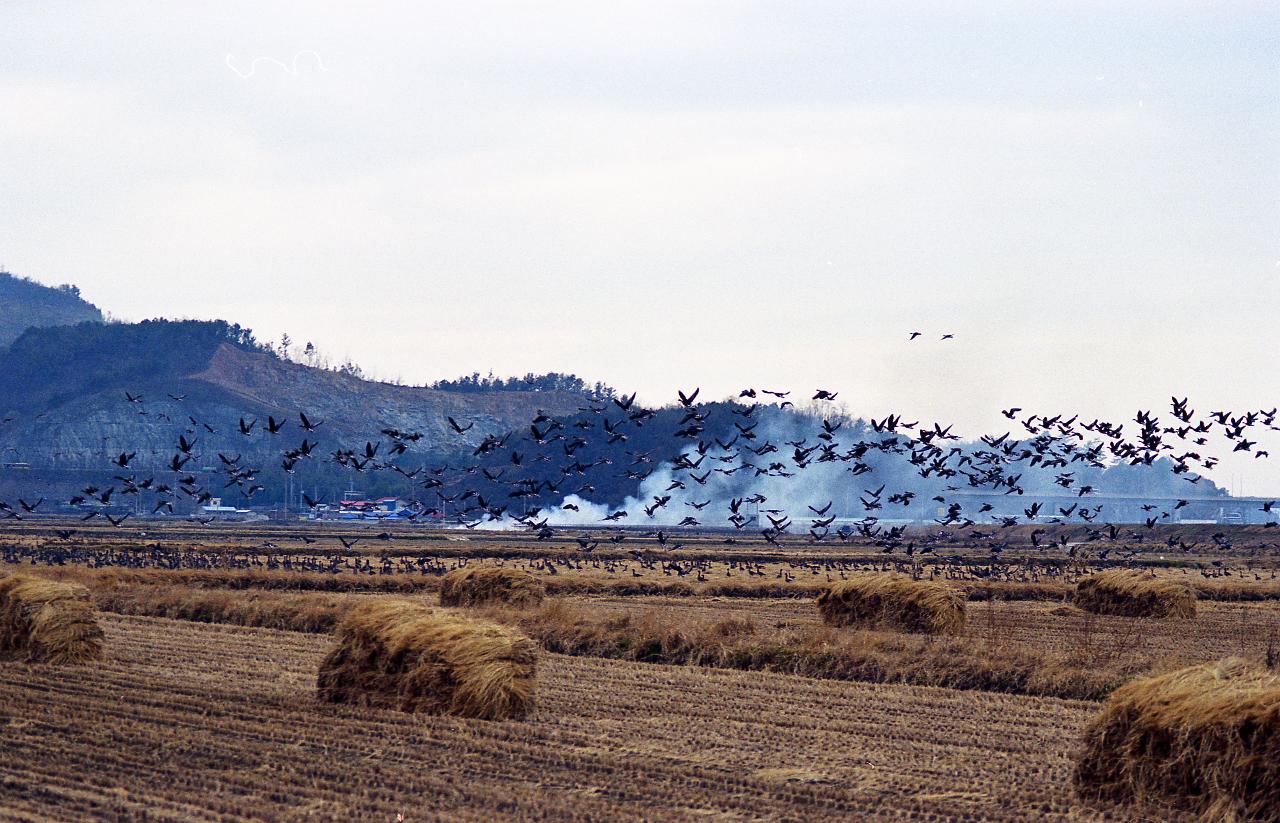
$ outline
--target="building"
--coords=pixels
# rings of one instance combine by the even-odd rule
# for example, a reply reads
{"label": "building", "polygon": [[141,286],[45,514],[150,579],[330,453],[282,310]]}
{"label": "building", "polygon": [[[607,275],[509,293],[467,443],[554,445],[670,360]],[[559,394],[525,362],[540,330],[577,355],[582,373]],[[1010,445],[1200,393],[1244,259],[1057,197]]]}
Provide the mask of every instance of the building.
{"label": "building", "polygon": [[224,506],[221,498],[212,498],[207,504],[202,506],[189,516],[193,519],[205,520],[212,518],[216,520],[232,522],[249,522],[267,519],[264,515],[251,510],[232,506]]}
{"label": "building", "polygon": [[336,510],[328,509],[331,516],[341,520],[383,520],[397,518],[407,518],[411,512],[411,508],[402,500],[396,497],[387,497],[370,501],[346,498],[339,502]]}

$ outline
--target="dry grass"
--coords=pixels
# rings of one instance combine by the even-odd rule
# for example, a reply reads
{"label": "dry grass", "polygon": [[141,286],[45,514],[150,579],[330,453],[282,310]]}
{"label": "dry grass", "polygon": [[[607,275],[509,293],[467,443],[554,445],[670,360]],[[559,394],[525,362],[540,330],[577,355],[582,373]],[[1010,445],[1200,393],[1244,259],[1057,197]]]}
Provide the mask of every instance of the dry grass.
{"label": "dry grass", "polygon": [[349,610],[337,628],[336,645],[321,664],[317,680],[318,697],[324,701],[491,720],[524,717],[533,709],[538,647],[533,642],[508,627],[432,609],[409,600],[380,599],[360,603]]}
{"label": "dry grass", "polygon": [[515,569],[487,566],[461,568],[451,571],[442,578],[440,589],[440,602],[442,606],[463,607],[502,603],[520,607],[537,606],[543,601],[546,591],[543,582],[527,572]]}
{"label": "dry grass", "polygon": [[859,574],[846,581],[834,584],[818,596],[817,607],[825,623],[834,626],[857,626],[863,628],[889,628],[912,633],[931,634],[958,634],[963,630],[965,619],[965,597],[954,589],[941,584],[914,580],[904,576],[881,574]]}
{"label": "dry grass", "polygon": [[1131,682],[1116,691],[1087,730],[1075,773],[1075,784],[1083,796],[1115,802],[1149,802],[1156,799],[1196,812],[1211,820],[1243,819],[1280,820],[1280,677],[1238,659],[1230,659]]}
{"label": "dry grass", "polygon": [[209,623],[227,623],[252,627],[316,633],[331,632],[359,596],[268,591],[208,590],[188,588],[180,585],[148,585],[135,587],[114,586],[93,591],[93,600],[100,609],[121,614],[170,618]]}
{"label": "dry grass", "polygon": [[[364,593],[413,594],[439,591],[443,576],[402,574],[380,575],[292,571],[228,570],[95,569],[75,566],[40,569],[40,576],[77,582],[96,588],[103,586],[179,585],[204,589],[216,589]],[[804,598],[816,596],[823,588],[820,584],[753,580],[696,583],[683,580],[614,579],[591,574],[566,572],[562,575],[536,578],[544,587],[547,595],[607,594],[617,596],[645,596],[763,598]]]}
{"label": "dry grass", "polygon": [[367,575],[348,572],[334,573],[269,570],[173,570],[104,568],[100,569],[63,568],[42,570],[40,574],[82,582],[96,588],[105,586],[179,585],[195,589],[267,590],[345,593],[368,593],[411,594],[438,588],[439,578],[404,575]]}
{"label": "dry grass", "polygon": [[488,617],[515,624],[550,652],[671,665],[697,666],[784,673],[822,679],[905,684],[1077,699],[1101,699],[1133,673],[1115,668],[1090,668],[1066,657],[991,646],[968,638],[938,638],[873,631],[846,631],[817,626],[800,626],[785,630],[763,630],[747,618],[731,617],[709,624],[686,621],[652,612],[604,617],[556,601],[533,613],[490,609]]}
{"label": "dry grass", "polygon": [[[998,600],[979,603],[967,602],[964,637],[987,644],[1025,649],[1047,656],[1069,658],[1084,666],[1146,674],[1180,668],[1236,655],[1261,663],[1266,660],[1268,638],[1273,638],[1273,658],[1280,659],[1280,607],[1273,602],[1249,603],[1199,603],[1195,620],[1149,619],[1096,615],[1062,603]],[[762,635],[772,634],[775,628],[810,626],[821,622],[811,601],[785,600],[753,601],[701,598],[644,598],[591,596],[578,598],[561,598],[568,604],[590,610],[596,616],[607,616],[642,610],[658,610],[666,621],[681,625],[708,624],[736,615],[756,621]]]}
{"label": "dry grass", "polygon": [[1060,601],[1069,599],[1072,593],[1072,588],[1064,583],[1004,582],[984,582],[964,585],[966,600],[979,602],[992,600],[1015,601]]}
{"label": "dry grass", "polygon": [[[922,685],[1083,699],[1102,699],[1117,685],[1141,670],[1118,662],[1099,668],[1065,653],[996,647],[973,638],[935,638],[873,631],[853,632],[808,625],[782,630],[761,627],[747,617],[730,615],[709,624],[651,611],[613,617],[551,601],[538,610],[493,606],[481,614],[520,629],[547,650],[566,654],[667,664],[781,672],[826,679]],[[198,591],[175,586],[147,586],[134,589],[117,588],[94,593],[100,609],[131,615],[152,616],[319,633],[331,631],[355,605],[366,602],[381,602],[383,598],[279,592]]]}
{"label": "dry grass", "polygon": [[[292,570],[92,568],[72,565],[39,569],[40,576],[80,583],[95,588],[101,585],[179,584],[196,588],[254,589],[343,593],[388,593],[409,594],[439,591],[442,575],[409,573],[383,574],[331,573]],[[590,567],[551,574],[537,573],[549,596],[580,595],[699,597],[722,597],[740,599],[814,598],[832,584],[816,575],[790,580],[734,577],[720,580],[710,573],[705,581],[648,577],[612,576],[597,568]],[[979,580],[948,580],[944,582],[962,592],[969,601],[1071,600],[1076,584],[1060,580],[1054,581]],[[1257,602],[1280,600],[1280,583],[1234,577],[1207,579],[1197,574],[1162,574],[1163,579],[1182,580],[1195,591],[1198,601]],[[495,560],[491,557],[472,560],[473,567]]]}
{"label": "dry grass", "polygon": [[1191,588],[1179,582],[1164,578],[1153,578],[1141,572],[1126,570],[1111,570],[1090,576],[1077,584],[1073,602],[1077,607],[1096,614],[1137,617],[1167,617],[1190,618],[1196,615],[1196,594]]}
{"label": "dry grass", "polygon": [[101,659],[103,647],[103,634],[95,618],[88,590],[83,587],[30,576],[16,574],[0,579],[0,658],[60,664],[83,663]]}
{"label": "dry grass", "polygon": [[1198,599],[1225,602],[1254,602],[1280,599],[1280,586],[1273,582],[1231,579],[1197,581],[1191,585]]}

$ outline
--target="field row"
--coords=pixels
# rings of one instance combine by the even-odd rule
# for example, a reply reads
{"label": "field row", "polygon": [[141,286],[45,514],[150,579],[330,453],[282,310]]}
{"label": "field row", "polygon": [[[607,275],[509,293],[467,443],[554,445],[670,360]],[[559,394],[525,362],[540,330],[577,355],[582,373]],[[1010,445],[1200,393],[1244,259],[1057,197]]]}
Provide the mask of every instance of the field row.
{"label": "field row", "polygon": [[[1029,569],[1013,566],[997,575],[981,574],[987,570],[963,566],[926,568],[894,563],[842,564],[848,568],[827,569],[806,564],[751,564],[751,574],[736,562],[709,562],[699,569],[669,561],[639,563],[630,561],[606,562],[581,558],[529,561],[482,557],[439,564],[430,571],[313,572],[267,565],[247,568],[179,569],[92,567],[75,563],[0,563],[0,574],[31,568],[44,576],[77,581],[87,585],[167,583],[212,588],[406,594],[437,591],[443,574],[456,568],[497,567],[526,571],[540,579],[549,595],[583,595],[760,598],[812,598],[825,588],[850,578],[854,571],[909,575],[955,587],[971,601],[996,600],[1062,601],[1071,599],[1075,583],[1100,569],[1084,566],[1067,569]],[[1259,573],[1237,572],[1210,577],[1185,569],[1160,570],[1158,577],[1186,584],[1203,600],[1218,602],[1280,601],[1280,581]]]}
{"label": "field row", "polygon": [[[1161,668],[1208,661],[1235,655],[1265,663],[1269,654],[1280,659],[1280,602],[1237,603],[1200,602],[1195,619],[1148,619],[1095,615],[1065,605],[1034,601],[985,601],[967,603],[964,635],[988,647],[1026,649],[1079,658],[1095,666],[1159,662]],[[600,615],[635,615],[641,612],[652,612],[664,623],[688,626],[713,624],[730,617],[751,620],[761,632],[818,626],[821,622],[813,601],[784,598],[758,599],[687,597],[618,597],[586,595],[562,598],[566,604]]]}

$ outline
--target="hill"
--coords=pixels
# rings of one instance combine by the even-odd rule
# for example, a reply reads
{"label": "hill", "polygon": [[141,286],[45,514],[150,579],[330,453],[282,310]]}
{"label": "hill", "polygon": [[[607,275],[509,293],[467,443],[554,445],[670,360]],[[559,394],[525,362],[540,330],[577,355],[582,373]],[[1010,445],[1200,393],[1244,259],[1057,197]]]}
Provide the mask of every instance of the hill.
{"label": "hill", "polygon": [[[122,452],[138,453],[128,467],[142,476],[155,473],[171,482],[177,473],[166,471],[180,436],[198,441],[191,463],[183,467],[183,475],[221,465],[217,454],[242,455],[245,465],[261,466],[268,490],[255,505],[283,493],[280,453],[307,440],[318,459],[299,463],[296,479],[306,488],[331,497],[352,479],[321,459],[339,449],[364,450],[366,442],[378,443],[385,428],[421,434],[399,458],[407,466],[463,458],[486,436],[524,428],[540,408],[553,415],[573,414],[584,402],[583,394],[566,391],[475,390],[459,391],[390,385],[287,361],[258,344],[249,330],[225,322],[153,320],[135,324],[96,324],[30,329],[0,354],[0,401],[4,414],[0,439],[4,463],[28,463],[34,471],[122,473],[110,461]],[[396,482],[398,475],[385,471],[367,481],[370,493]],[[461,436],[448,427],[449,415],[471,427]],[[315,433],[302,430],[298,413],[320,423]],[[285,423],[277,435],[265,432],[269,416]],[[253,424],[249,435],[240,434],[240,419]],[[383,442],[378,458],[383,459],[390,444]]]}
{"label": "hill", "polygon": [[81,298],[77,287],[69,285],[51,287],[5,272],[0,272],[0,346],[7,346],[29,328],[71,325],[83,322],[103,323],[102,313],[97,307]]}

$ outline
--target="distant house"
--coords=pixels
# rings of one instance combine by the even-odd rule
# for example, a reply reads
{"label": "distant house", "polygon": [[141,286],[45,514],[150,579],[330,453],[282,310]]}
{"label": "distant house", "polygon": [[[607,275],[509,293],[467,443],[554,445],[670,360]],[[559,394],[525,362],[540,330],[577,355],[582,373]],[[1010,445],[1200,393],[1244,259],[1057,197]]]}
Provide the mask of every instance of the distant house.
{"label": "distant house", "polygon": [[240,522],[246,522],[266,519],[265,515],[246,509],[223,505],[221,498],[211,498],[207,504],[202,506],[189,516],[193,519],[207,519],[212,518],[218,520]]}
{"label": "distant house", "polygon": [[398,517],[407,517],[410,512],[408,505],[402,500],[396,497],[386,497],[371,501],[355,499],[345,499],[340,502],[336,514],[338,519],[347,520],[379,520]]}

